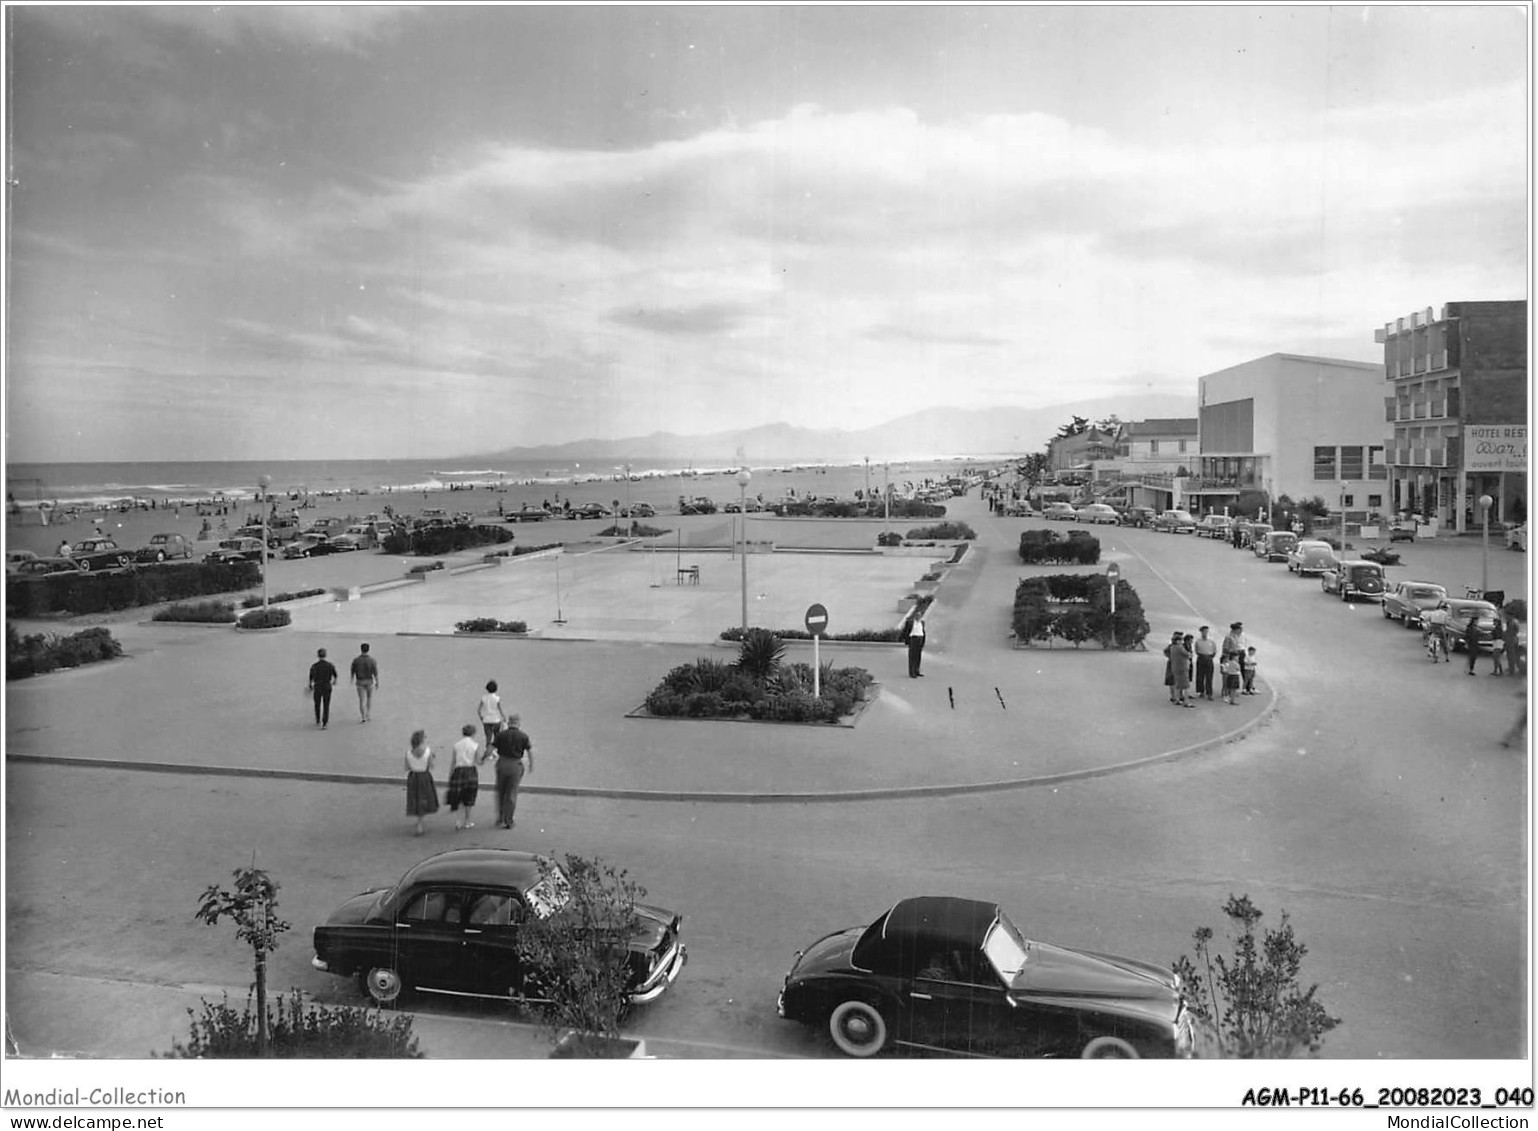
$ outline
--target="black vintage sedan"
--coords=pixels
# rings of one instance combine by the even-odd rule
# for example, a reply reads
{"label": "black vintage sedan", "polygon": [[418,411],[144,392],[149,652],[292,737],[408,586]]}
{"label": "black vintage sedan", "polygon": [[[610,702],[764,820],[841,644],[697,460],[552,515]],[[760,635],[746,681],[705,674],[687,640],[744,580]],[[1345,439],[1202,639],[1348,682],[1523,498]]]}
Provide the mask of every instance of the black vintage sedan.
{"label": "black vintage sedan", "polygon": [[[534,917],[541,919],[560,914],[571,896],[568,882],[556,863],[526,852],[481,848],[447,851],[416,864],[392,887],[372,889],[346,900],[313,934],[315,969],[358,979],[362,990],[379,1005],[394,1002],[406,990],[538,1003],[539,970],[530,968],[519,950],[520,926]],[[641,1005],[660,997],[676,980],[688,958],[679,936],[681,915],[639,902],[634,907],[640,926],[627,945],[633,973],[630,1004]]]}
{"label": "black vintage sedan", "polygon": [[1029,941],[995,903],[952,897],[920,897],[902,900],[867,927],[854,927],[827,935],[798,953],[779,996],[778,1011],[783,1018],[826,1029],[837,1049],[851,1056],[869,1057],[887,1048],[981,1056],[1123,1058],[1191,1056],[1195,1032],[1178,977],[1170,969],[1134,960]]}

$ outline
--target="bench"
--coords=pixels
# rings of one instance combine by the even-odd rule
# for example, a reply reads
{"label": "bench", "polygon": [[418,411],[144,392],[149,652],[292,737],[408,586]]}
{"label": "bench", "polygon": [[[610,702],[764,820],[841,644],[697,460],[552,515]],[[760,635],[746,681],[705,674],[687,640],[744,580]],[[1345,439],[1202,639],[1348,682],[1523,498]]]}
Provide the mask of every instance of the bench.
{"label": "bench", "polygon": [[688,567],[679,567],[677,571],[676,584],[682,585],[686,580],[691,584],[698,585],[700,578],[700,567],[697,565],[692,565]]}

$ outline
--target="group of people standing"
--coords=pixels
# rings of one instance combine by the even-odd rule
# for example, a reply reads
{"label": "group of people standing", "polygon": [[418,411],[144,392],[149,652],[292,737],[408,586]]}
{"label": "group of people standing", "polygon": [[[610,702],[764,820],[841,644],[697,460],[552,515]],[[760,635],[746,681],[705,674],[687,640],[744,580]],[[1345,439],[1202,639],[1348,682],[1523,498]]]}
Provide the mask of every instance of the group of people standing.
{"label": "group of people standing", "polygon": [[1257,668],[1257,650],[1244,638],[1242,622],[1232,622],[1228,635],[1220,642],[1212,638],[1210,626],[1200,626],[1198,635],[1176,631],[1163,651],[1167,660],[1164,680],[1172,705],[1195,707],[1195,699],[1215,700],[1215,676],[1221,676],[1222,701],[1235,706],[1239,694],[1253,695]]}
{"label": "group of people standing", "polygon": [[[533,772],[532,742],[520,726],[521,718],[516,712],[504,713],[496,681],[491,680],[476,707],[485,743],[476,742],[476,724],[465,723],[452,749],[446,804],[454,815],[455,831],[476,827],[471,816],[479,794],[479,768],[489,762],[494,765],[498,828],[514,828],[518,789],[526,773]],[[439,810],[437,786],[433,776],[434,756],[422,729],[413,732],[406,758],[406,813],[416,819],[415,836],[425,834],[424,817]]]}
{"label": "group of people standing", "polygon": [[[316,659],[309,669],[307,691],[313,701],[315,725],[323,730],[328,727],[331,699],[334,686],[339,679],[338,669],[327,659],[327,649],[319,648]],[[358,696],[361,723],[370,722],[373,692],[379,685],[379,670],[377,662],[370,654],[370,644],[362,643],[359,655],[352,660],[350,667],[350,677]]]}

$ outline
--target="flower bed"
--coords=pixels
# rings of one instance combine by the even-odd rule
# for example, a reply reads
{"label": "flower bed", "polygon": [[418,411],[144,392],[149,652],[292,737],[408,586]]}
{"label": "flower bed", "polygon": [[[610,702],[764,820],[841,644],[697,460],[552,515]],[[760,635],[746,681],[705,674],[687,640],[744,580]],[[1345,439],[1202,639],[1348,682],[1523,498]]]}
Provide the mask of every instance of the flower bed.
{"label": "flower bed", "polygon": [[502,622],[492,618],[476,618],[455,623],[456,633],[467,634],[492,633],[527,634],[527,623],[521,620]]}
{"label": "flower bed", "polygon": [[1036,641],[1049,641],[1054,637],[1067,640],[1077,647],[1089,639],[1097,640],[1105,648],[1133,649],[1140,646],[1150,629],[1135,589],[1126,581],[1118,580],[1115,591],[1116,603],[1114,617],[1110,609],[1111,590],[1108,579],[1102,574],[1069,574],[1022,579],[1017,587],[1011,626],[1017,644],[1028,645]]}
{"label": "flower bed", "polygon": [[784,643],[777,634],[761,628],[750,628],[742,641],[735,663],[706,658],[675,667],[645,699],[645,711],[655,717],[746,719],[806,723],[835,723],[856,711],[858,704],[866,699],[874,680],[867,670],[855,667],[837,668],[825,663],[817,674],[820,694],[813,695],[814,672],[810,663],[783,663]]}

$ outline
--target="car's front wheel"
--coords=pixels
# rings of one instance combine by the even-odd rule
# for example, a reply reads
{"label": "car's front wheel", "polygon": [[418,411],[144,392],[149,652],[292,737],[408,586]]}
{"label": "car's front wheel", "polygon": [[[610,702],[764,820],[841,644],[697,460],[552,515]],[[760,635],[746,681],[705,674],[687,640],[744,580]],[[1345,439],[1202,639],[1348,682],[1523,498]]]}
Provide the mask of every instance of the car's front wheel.
{"label": "car's front wheel", "polygon": [[1140,1059],[1139,1054],[1133,1045],[1121,1037],[1103,1035],[1090,1040],[1081,1052],[1081,1059]]}
{"label": "car's front wheel", "polygon": [[887,1042],[888,1030],[884,1017],[877,1007],[863,1000],[850,1000],[840,1004],[831,1011],[828,1024],[831,1040],[840,1051],[852,1057],[870,1057],[880,1052]]}
{"label": "car's front wheel", "polygon": [[360,984],[364,992],[374,1003],[382,1006],[392,1004],[400,998],[404,987],[400,976],[395,969],[387,967],[370,967],[360,975]]}

